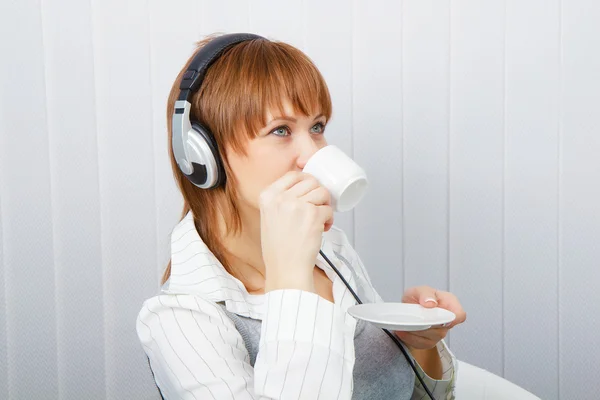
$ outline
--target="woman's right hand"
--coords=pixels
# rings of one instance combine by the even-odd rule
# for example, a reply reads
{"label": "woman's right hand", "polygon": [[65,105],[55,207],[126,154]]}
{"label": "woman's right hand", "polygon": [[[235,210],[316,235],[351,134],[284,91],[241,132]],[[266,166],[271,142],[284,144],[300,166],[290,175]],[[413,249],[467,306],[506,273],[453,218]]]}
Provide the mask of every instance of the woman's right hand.
{"label": "woman's right hand", "polygon": [[323,232],[329,229],[333,222],[333,210],[330,204],[330,194],[312,175],[302,172],[292,171],[287,173],[264,190],[260,196],[261,232],[261,245],[266,271],[265,293],[271,290],[287,288],[295,288],[315,292],[313,273],[316,257],[321,245]]}

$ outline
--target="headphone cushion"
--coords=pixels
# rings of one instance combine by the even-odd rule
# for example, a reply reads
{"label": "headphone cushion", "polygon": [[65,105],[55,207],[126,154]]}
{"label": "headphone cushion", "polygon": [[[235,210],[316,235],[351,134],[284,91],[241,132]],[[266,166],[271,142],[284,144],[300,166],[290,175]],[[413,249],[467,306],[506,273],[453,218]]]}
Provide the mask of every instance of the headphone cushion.
{"label": "headphone cushion", "polygon": [[209,147],[211,151],[217,167],[217,178],[216,182],[213,186],[213,188],[219,187],[224,184],[226,180],[226,176],[221,157],[219,151],[218,146],[214,137],[208,128],[196,121],[192,121],[192,129],[196,132],[202,137]]}

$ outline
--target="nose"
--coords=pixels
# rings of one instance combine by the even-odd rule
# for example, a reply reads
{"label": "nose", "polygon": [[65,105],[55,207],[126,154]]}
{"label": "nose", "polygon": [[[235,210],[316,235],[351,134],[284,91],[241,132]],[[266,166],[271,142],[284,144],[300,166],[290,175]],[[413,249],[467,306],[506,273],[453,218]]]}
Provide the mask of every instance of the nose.
{"label": "nose", "polygon": [[309,158],[320,149],[323,145],[316,143],[314,139],[310,135],[303,135],[302,139],[298,139],[298,148],[297,167],[303,170]]}

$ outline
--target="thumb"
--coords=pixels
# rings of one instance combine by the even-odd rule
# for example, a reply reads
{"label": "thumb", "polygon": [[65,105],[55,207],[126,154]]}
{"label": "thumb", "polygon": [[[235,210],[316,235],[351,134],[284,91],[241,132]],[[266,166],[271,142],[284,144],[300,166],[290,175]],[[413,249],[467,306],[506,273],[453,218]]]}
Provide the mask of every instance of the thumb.
{"label": "thumb", "polygon": [[416,303],[418,300],[418,304],[426,308],[433,308],[438,306],[438,300],[436,294],[436,290],[430,287],[426,286],[420,286],[418,287],[414,287],[407,290],[404,295],[403,301],[405,302]]}

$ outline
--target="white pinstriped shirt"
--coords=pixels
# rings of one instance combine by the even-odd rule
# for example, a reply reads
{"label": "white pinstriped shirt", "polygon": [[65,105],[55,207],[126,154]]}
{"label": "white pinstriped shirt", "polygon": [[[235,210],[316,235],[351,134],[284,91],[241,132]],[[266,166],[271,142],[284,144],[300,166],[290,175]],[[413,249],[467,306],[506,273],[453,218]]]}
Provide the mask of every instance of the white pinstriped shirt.
{"label": "white pinstriped shirt", "polygon": [[[162,286],[160,294],[145,301],[137,319],[137,333],[150,362],[157,385],[166,399],[351,399],[353,391],[352,374],[355,360],[354,333],[357,321],[345,311],[357,303],[342,281],[328,264],[319,256],[316,264],[333,282],[334,304],[314,293],[295,289],[275,290],[262,295],[249,294],[242,282],[228,273],[203,242],[196,230],[191,212],[174,228],[171,237],[171,278]],[[368,273],[341,229],[333,227],[323,235],[322,250],[359,296],[364,303],[383,301],[371,284]],[[414,360],[419,372],[436,399],[453,399],[458,362],[442,340],[437,346],[444,370],[442,380],[435,380],[427,376]],[[238,315],[262,321],[258,353],[253,368],[243,340],[234,323],[216,302],[224,302],[227,310]],[[427,399],[426,394],[416,378],[412,399]],[[337,257],[336,253],[350,262],[353,271]],[[357,291],[357,278],[366,290]]]}

